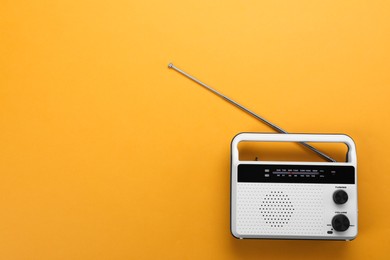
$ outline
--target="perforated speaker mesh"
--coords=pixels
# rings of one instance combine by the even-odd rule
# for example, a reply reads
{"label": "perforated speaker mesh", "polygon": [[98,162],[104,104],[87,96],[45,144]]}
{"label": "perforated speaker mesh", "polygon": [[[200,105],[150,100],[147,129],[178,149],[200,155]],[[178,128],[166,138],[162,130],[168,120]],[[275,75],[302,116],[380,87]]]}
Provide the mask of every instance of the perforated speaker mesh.
{"label": "perforated speaker mesh", "polygon": [[272,191],[264,196],[260,208],[260,212],[265,222],[268,226],[277,228],[282,227],[288,224],[295,210],[289,196],[282,191]]}
{"label": "perforated speaker mesh", "polygon": [[293,234],[310,235],[317,234],[323,230],[324,226],[324,212],[323,189],[321,185],[315,184],[286,184],[238,183],[237,188],[237,210],[236,214],[237,220],[237,231],[241,234],[273,234],[288,235]]}

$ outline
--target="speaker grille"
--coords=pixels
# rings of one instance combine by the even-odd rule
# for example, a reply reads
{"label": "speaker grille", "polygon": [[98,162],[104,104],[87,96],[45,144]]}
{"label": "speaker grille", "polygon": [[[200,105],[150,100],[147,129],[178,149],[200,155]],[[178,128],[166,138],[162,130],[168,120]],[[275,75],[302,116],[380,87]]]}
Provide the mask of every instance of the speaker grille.
{"label": "speaker grille", "polygon": [[311,235],[321,233],[325,224],[324,219],[324,196],[323,185],[313,184],[284,184],[280,183],[276,184],[265,183],[237,183],[236,210],[236,223],[237,231],[241,234],[288,235]]}
{"label": "speaker grille", "polygon": [[272,228],[278,228],[283,227],[288,224],[295,210],[293,205],[288,195],[281,191],[272,191],[263,197],[263,199],[259,209],[266,224]]}

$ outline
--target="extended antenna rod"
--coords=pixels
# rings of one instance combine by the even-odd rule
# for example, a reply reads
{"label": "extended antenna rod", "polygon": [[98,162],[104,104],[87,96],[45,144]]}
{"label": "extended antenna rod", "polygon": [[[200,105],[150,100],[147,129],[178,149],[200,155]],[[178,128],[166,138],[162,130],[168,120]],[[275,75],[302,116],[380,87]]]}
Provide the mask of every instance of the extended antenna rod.
{"label": "extended antenna rod", "polygon": [[[171,63],[167,67],[173,69],[181,74],[197,83],[215,94],[237,107],[246,112],[257,119],[261,121],[276,131],[282,133],[287,134],[289,133],[278,126],[274,124],[250,110],[246,108],[238,103],[212,88],[199,80],[176,67]],[[329,156],[318,150],[314,147],[304,142],[300,142],[302,145],[316,153],[321,157],[326,160],[332,162],[336,162],[336,160],[335,160]]]}

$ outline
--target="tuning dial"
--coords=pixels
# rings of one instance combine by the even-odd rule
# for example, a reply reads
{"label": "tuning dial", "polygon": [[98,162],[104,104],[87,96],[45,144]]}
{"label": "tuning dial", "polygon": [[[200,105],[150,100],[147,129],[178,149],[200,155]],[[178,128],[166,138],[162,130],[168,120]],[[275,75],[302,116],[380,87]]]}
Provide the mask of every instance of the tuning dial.
{"label": "tuning dial", "polygon": [[342,232],[347,230],[348,229],[350,225],[350,221],[349,220],[346,216],[342,214],[337,214],[339,215],[334,216],[332,220],[332,225],[334,229],[334,230]]}
{"label": "tuning dial", "polygon": [[336,190],[333,194],[333,199],[336,204],[343,204],[347,202],[348,200],[348,194],[343,190]]}

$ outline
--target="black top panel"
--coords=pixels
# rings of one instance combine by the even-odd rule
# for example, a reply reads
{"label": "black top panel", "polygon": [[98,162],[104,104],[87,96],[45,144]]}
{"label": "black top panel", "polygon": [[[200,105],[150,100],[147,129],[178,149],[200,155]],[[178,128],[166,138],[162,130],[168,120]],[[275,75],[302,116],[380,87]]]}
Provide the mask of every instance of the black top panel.
{"label": "black top panel", "polygon": [[318,183],[341,184],[355,184],[355,168],[352,166],[323,166],[301,165],[265,165],[243,164],[238,165],[238,182],[253,182],[286,183]]}

